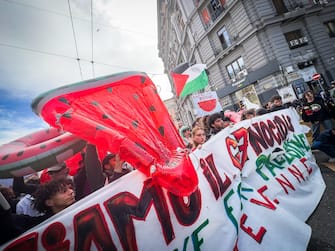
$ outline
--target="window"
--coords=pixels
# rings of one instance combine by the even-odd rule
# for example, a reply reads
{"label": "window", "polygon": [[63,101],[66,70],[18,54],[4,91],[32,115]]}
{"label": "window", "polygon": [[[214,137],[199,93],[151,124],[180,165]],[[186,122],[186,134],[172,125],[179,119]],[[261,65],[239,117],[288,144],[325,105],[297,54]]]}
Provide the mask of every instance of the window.
{"label": "window", "polygon": [[332,21],[328,21],[324,23],[326,27],[329,37],[335,37],[335,20],[330,20]]}
{"label": "window", "polygon": [[215,21],[218,16],[222,13],[224,9],[223,5],[225,4],[225,1],[221,0],[211,0],[207,7],[211,15],[213,21]]}
{"label": "window", "polygon": [[272,0],[273,3],[277,12],[277,14],[280,14],[278,15],[285,13],[289,12],[288,11],[287,6],[286,8],[285,4],[283,0]]}
{"label": "window", "polygon": [[224,49],[225,49],[231,45],[231,43],[229,35],[225,27],[225,26],[221,28],[217,33],[223,48]]}
{"label": "window", "polygon": [[284,34],[287,41],[290,49],[293,49],[304,46],[308,44],[308,40],[307,37],[302,34],[301,30],[293,30],[295,31],[288,32]]}
{"label": "window", "polygon": [[208,26],[211,25],[212,21],[209,13],[207,8],[203,8],[205,9],[202,9],[201,14],[202,19],[206,27],[210,27]]}
{"label": "window", "polygon": [[225,0],[211,0],[204,9],[201,10],[201,13],[202,19],[206,27],[207,27],[213,23],[217,18],[224,10]]}
{"label": "window", "polygon": [[244,62],[242,57],[239,58],[231,63],[232,64],[227,65],[226,68],[230,79],[236,79],[238,77],[239,73],[243,71],[245,68]]}

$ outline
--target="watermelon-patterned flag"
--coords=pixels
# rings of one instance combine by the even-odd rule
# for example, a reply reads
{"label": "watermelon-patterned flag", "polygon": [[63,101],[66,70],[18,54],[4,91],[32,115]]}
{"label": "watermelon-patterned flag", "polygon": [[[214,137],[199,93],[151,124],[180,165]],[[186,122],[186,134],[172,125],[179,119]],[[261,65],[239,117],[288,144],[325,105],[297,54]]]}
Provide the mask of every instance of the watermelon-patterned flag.
{"label": "watermelon-patterned flag", "polygon": [[189,67],[184,71],[180,71],[183,67],[184,66],[189,64],[186,64],[188,63],[184,64],[172,71],[171,75],[173,79],[176,91],[176,95],[179,97],[184,97],[197,91],[204,89],[208,84],[208,77],[205,70],[207,65],[203,64],[196,64]]}

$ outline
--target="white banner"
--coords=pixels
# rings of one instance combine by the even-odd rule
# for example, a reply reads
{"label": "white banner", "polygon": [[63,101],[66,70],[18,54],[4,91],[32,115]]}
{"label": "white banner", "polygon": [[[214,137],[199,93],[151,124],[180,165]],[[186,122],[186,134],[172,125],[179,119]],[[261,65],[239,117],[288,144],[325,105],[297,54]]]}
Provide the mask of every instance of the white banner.
{"label": "white banner", "polygon": [[85,198],[4,246],[0,250],[171,250],[224,250],[231,251],[235,248],[241,251],[260,250],[282,251],[287,250],[306,250],[311,233],[310,227],[304,223],[316,207],[325,189],[325,185],[295,110],[287,109],[246,120],[224,130],[204,144],[201,149],[190,154],[199,179],[198,190],[188,197],[178,197],[157,186],[140,172],[134,171]]}
{"label": "white banner", "polygon": [[214,90],[209,92],[201,93],[192,95],[193,103],[196,115],[196,117],[201,117],[212,114],[222,111],[222,108],[217,96],[217,94]]}

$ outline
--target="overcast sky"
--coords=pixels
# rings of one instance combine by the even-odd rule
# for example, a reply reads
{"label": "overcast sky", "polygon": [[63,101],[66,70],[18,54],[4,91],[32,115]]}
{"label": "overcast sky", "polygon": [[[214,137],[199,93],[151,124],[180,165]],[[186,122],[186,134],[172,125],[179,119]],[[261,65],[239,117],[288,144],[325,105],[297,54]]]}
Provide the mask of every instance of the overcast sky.
{"label": "overcast sky", "polygon": [[[172,97],[167,76],[163,72],[163,63],[158,56],[157,41],[157,11],[156,0],[93,0],[93,11],[91,13],[91,0],[0,0],[0,144],[6,143],[27,134],[49,126],[31,111],[30,105],[32,100],[40,94],[57,87],[96,77],[127,71],[145,71],[160,90],[160,95],[163,100]],[[93,69],[91,63],[92,59],[95,63]],[[70,9],[71,9],[73,25],[71,21]],[[93,13],[93,29],[91,18]]]}

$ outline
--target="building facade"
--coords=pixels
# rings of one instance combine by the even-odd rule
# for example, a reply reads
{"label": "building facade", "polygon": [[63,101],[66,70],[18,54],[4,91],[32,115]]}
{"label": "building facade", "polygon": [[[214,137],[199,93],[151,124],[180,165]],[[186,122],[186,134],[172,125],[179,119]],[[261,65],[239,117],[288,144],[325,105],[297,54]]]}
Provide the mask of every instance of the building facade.
{"label": "building facade", "polygon": [[[307,88],[316,90],[326,87],[335,79],[335,0],[204,0],[157,0],[158,16],[158,43],[159,55],[163,61],[166,73],[168,73],[178,65],[185,62],[206,64],[209,80],[209,84],[204,91],[216,91],[223,109],[236,110],[242,97],[247,97],[251,102],[263,105],[275,94],[289,95],[289,90],[293,91],[296,98],[300,98]],[[191,124],[195,117],[191,96],[181,99],[176,99],[177,105],[177,116],[187,124]],[[312,78],[315,73],[320,73],[322,77],[315,82]],[[171,87],[175,94],[174,86],[170,77]]]}
{"label": "building facade", "polygon": [[175,98],[171,98],[163,101],[165,105],[172,120],[175,122],[176,126],[177,128],[178,126],[178,122],[180,119],[180,115],[179,117],[177,113],[178,111],[176,100]]}

